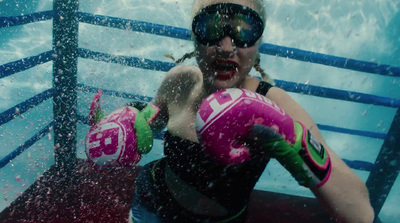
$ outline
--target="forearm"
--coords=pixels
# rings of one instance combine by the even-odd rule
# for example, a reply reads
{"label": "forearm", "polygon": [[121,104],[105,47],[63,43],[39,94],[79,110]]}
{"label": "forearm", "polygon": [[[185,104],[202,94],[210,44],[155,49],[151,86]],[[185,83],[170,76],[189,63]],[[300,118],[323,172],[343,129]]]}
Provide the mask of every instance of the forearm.
{"label": "forearm", "polygon": [[[326,149],[329,155],[331,163],[331,172],[326,177],[327,181],[323,183],[320,187],[311,186],[312,190],[320,202],[325,206],[335,219],[338,222],[365,222],[369,223],[373,221],[374,215],[369,199],[368,191],[364,183],[355,174],[327,145],[324,141],[316,124],[302,107],[297,103],[284,91],[278,88],[271,88],[267,96],[271,99],[276,102],[291,116],[293,120],[303,123],[310,132]],[[294,171],[290,173],[294,176]]]}
{"label": "forearm", "polygon": [[150,126],[154,133],[158,133],[162,131],[166,126],[168,121],[168,111],[166,103],[162,101],[158,98],[156,98],[152,103],[159,108],[159,112],[155,118],[154,118],[150,124]]}
{"label": "forearm", "polygon": [[359,178],[349,169],[345,163],[332,152],[331,154],[332,168],[331,176],[325,184],[318,188],[311,189],[317,198],[328,210],[337,222],[352,222],[368,223],[373,222],[374,216],[373,210],[370,204],[367,188],[360,178]]}

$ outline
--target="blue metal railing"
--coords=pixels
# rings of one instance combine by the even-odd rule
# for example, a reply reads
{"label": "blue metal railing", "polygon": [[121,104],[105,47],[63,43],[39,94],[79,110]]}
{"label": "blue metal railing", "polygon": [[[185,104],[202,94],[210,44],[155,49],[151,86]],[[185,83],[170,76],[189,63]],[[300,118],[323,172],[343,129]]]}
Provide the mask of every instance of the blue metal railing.
{"label": "blue metal railing", "polygon": [[34,96],[19,104],[5,111],[0,114],[0,126],[10,121],[15,118],[16,113],[17,109],[19,114],[23,114],[29,110],[30,109],[38,105],[44,101],[52,97],[53,97],[54,93],[55,90],[53,88],[46,90],[43,92]]}
{"label": "blue metal railing", "polygon": [[48,20],[53,19],[54,15],[54,11],[50,9],[50,11],[39,12],[18,16],[0,17],[0,28],[17,26],[35,22],[45,21]]}
{"label": "blue metal railing", "polygon": [[[394,77],[400,77],[400,67],[396,67],[328,55],[264,43],[259,48],[260,53],[330,66],[340,68]],[[89,23],[90,24],[146,33],[185,40],[190,40],[191,36],[190,30],[175,27],[156,24],[146,22],[92,14],[81,12],[75,14],[79,22]],[[275,80],[278,86],[290,92],[299,93],[321,97],[382,106],[394,108],[400,108],[400,99],[383,97],[361,93],[340,90],[296,83],[279,80]],[[142,58],[112,55],[81,48],[78,48],[78,57],[111,63],[115,63],[127,66],[160,71],[167,71],[176,65],[168,62],[150,60]],[[0,79],[31,68],[37,65],[53,61],[53,51],[48,51],[38,55],[29,57],[9,63],[0,66]],[[15,114],[17,107],[21,115],[31,108],[54,96],[56,90],[52,88],[33,97],[15,106],[0,114],[0,126],[12,120]],[[28,23],[48,20],[60,15],[63,12],[47,11],[20,16],[4,17],[0,17],[0,28],[22,25]],[[0,168],[3,167],[38,140],[48,133],[52,127],[57,128],[57,123],[54,121],[41,130],[31,138],[8,155],[0,160]],[[349,134],[382,139],[393,139],[395,136],[379,133],[347,129],[319,124],[318,126],[323,130],[338,132]],[[351,168],[369,171],[374,171],[377,167],[373,164],[368,162],[356,160],[344,160]],[[145,101],[149,101],[152,99],[144,96],[102,89],[105,94]],[[76,90],[96,93],[98,88],[78,84]],[[77,119],[82,122],[88,124],[87,117],[77,114]],[[157,138],[161,138],[160,134]]]}
{"label": "blue metal railing", "polygon": [[0,160],[0,169],[5,166],[9,163],[19,155],[38,141],[48,134],[54,126],[54,121],[53,121],[44,128],[42,129],[32,137],[25,142],[21,145],[19,146],[9,154],[1,159]]}
{"label": "blue metal railing", "polygon": [[262,44],[259,49],[260,53],[279,56],[297,60],[301,61],[314,63],[346,69],[357,71],[370,73],[388,76],[400,77],[400,67],[395,67],[388,65],[380,65],[375,63],[362,61],[346,58],[329,55],[307,51],[286,47],[269,44]]}
{"label": "blue metal railing", "polygon": [[149,59],[133,57],[123,56],[110,55],[110,54],[92,51],[88,49],[78,48],[79,57],[86,59],[91,59],[96,61],[100,61],[110,63],[114,63],[126,66],[129,66],[138,68],[154,70],[159,71],[163,71],[165,72],[176,66],[176,64],[168,62],[149,60]]}
{"label": "blue metal railing", "polygon": [[2,65],[0,65],[0,79],[11,75],[20,72],[27,70],[41,64],[48,63],[46,62],[52,61],[53,57],[53,55],[52,57],[53,51],[48,51],[38,55],[29,57],[12,62]]}

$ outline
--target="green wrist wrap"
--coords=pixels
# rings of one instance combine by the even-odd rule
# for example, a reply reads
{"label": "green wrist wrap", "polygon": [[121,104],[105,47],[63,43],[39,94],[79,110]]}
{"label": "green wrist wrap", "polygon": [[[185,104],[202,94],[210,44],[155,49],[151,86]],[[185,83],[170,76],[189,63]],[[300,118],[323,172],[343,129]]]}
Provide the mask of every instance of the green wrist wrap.
{"label": "green wrist wrap", "polygon": [[264,144],[267,147],[265,148],[270,156],[277,159],[292,175],[296,179],[300,185],[307,187],[318,187],[323,185],[329,178],[331,170],[331,164],[328,152],[320,142],[313,137],[303,124],[296,122],[294,124],[294,129],[296,136],[296,142],[290,146],[284,139],[280,139]]}
{"label": "green wrist wrap", "polygon": [[137,143],[138,147],[138,151],[140,154],[144,154],[148,153],[152,149],[153,143],[153,133],[149,125],[158,113],[159,112],[159,108],[151,104],[146,104],[146,105],[142,107],[138,106],[140,108],[138,108],[131,106],[132,107],[138,111],[137,115],[136,116],[134,124],[134,128],[136,131]]}

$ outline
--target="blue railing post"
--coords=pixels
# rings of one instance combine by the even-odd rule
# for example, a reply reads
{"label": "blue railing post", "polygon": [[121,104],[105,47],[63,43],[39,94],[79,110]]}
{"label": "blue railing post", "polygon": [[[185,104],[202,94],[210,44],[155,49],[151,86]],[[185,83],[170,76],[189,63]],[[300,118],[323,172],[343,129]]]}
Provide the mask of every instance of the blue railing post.
{"label": "blue railing post", "polygon": [[366,183],[369,191],[372,206],[377,217],[381,210],[399,174],[400,170],[400,108],[399,108],[394,118],[388,133],[388,138],[384,142],[381,149],[379,154],[375,162],[375,168],[372,170]]}
{"label": "blue railing post", "polygon": [[77,121],[77,94],[76,90],[77,80],[78,42],[78,19],[75,17],[79,7],[79,0],[54,0],[53,5],[54,14],[53,23],[53,49],[54,53],[53,64],[53,85],[55,89],[53,109],[55,124],[54,130],[55,154],[55,164],[61,169],[70,169],[74,166],[76,158],[76,153],[77,135],[76,131]]}

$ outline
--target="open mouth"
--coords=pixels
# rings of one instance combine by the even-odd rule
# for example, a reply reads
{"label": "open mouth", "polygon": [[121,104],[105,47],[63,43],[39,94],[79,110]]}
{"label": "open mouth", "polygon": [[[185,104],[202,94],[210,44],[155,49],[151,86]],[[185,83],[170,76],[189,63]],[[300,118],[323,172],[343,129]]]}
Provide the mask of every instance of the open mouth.
{"label": "open mouth", "polygon": [[238,64],[232,61],[228,60],[217,59],[212,65],[212,67],[215,73],[216,78],[219,79],[228,79],[234,76],[238,70]]}

